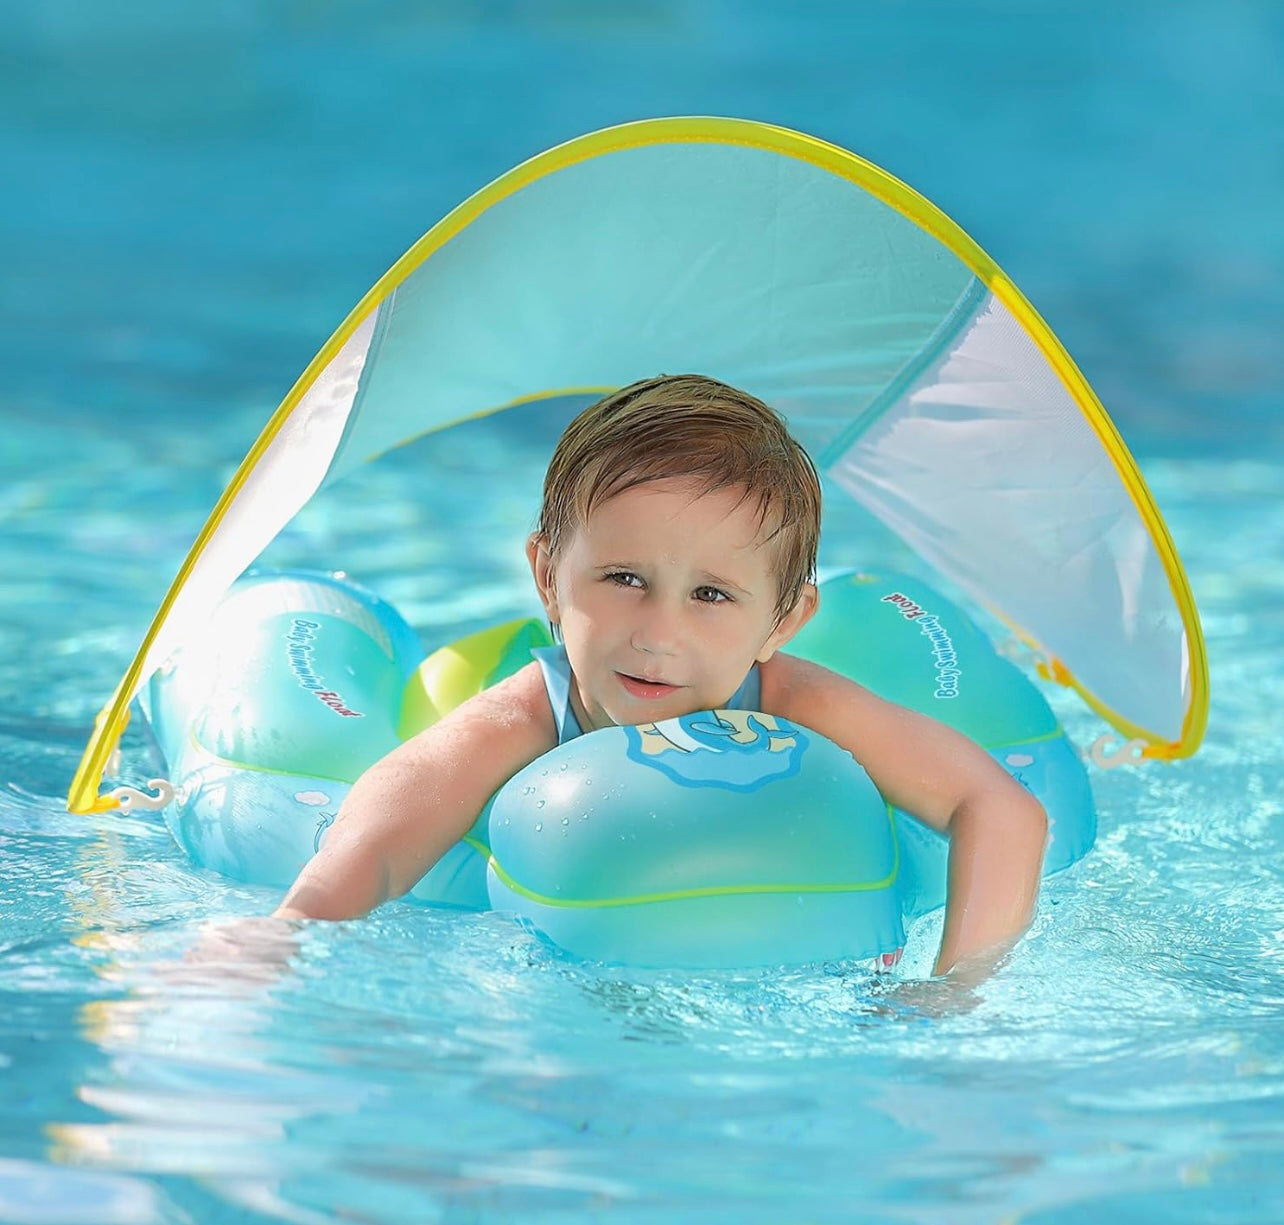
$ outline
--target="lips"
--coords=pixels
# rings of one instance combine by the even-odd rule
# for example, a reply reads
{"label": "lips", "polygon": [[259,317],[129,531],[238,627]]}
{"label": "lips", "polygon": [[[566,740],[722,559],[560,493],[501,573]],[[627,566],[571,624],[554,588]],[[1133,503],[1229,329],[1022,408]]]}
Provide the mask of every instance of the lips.
{"label": "lips", "polygon": [[652,681],[621,673],[616,673],[622,686],[632,697],[643,700],[657,700],[665,697],[678,690],[678,686],[659,681]]}

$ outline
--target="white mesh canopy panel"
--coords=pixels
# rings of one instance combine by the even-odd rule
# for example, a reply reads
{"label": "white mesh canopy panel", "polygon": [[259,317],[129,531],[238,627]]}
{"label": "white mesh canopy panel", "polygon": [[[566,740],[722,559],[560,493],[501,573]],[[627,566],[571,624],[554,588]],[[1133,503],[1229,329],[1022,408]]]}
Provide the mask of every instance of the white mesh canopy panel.
{"label": "white mesh canopy panel", "polygon": [[1071,661],[1079,682],[1105,705],[1172,739],[1179,738],[1189,687],[1185,638],[1167,574],[1148,529],[1095,431],[1019,322],[989,293],[954,337],[882,405],[874,406],[856,437],[826,468],[831,477],[943,573],[1018,627],[1038,627],[1037,644],[1062,661]]}
{"label": "white mesh canopy panel", "polygon": [[225,513],[211,517],[206,541],[191,552],[187,573],[174,588],[167,614],[156,622],[156,634],[143,653],[141,684],[200,623],[233,581],[294,517],[320,487],[345,431],[375,325],[373,315],[353,333],[274,434],[259,440],[264,444],[256,462],[242,465],[241,479],[224,494]]}

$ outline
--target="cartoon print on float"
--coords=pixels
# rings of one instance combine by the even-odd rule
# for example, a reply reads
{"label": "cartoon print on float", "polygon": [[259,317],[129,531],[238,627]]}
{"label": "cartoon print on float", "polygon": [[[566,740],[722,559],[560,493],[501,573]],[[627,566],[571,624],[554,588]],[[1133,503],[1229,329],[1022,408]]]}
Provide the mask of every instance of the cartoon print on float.
{"label": "cartoon print on float", "polygon": [[626,728],[628,757],[635,762],[657,768],[674,781],[685,787],[716,787],[736,791],[752,791],[768,780],[793,776],[798,770],[808,741],[805,732],[783,719],[754,711],[720,710],[694,713],[672,719]]}
{"label": "cartoon print on float", "polygon": [[[295,792],[293,797],[296,802],[302,805],[320,808],[332,803],[331,798],[324,792],[313,790]],[[323,811],[318,814],[318,819],[313,840],[313,849],[314,853],[320,850],[321,842],[325,832],[333,823],[337,814],[333,811]]]}

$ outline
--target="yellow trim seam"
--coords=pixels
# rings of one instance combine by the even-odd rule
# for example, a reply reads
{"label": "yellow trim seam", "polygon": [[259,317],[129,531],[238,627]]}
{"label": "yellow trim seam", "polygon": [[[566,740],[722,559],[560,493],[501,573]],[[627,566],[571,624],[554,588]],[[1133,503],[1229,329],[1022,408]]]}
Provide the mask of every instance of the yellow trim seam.
{"label": "yellow trim seam", "polygon": [[1059,726],[1050,732],[1018,740],[1003,742],[999,744],[982,744],[981,747],[992,753],[1034,744],[1051,742],[1065,736],[1064,730]]}
{"label": "yellow trim seam", "polygon": [[356,780],[314,772],[305,775],[294,771],[241,761],[223,756],[210,748],[200,740],[194,728],[188,728],[187,743],[202,756],[202,767],[209,765],[222,766],[252,773],[258,773],[274,776],[335,783],[348,787],[352,786]]}
{"label": "yellow trim seam", "polygon": [[1155,545],[1185,631],[1190,673],[1190,694],[1179,739],[1171,743],[1134,724],[1091,694],[1060,660],[1054,660],[1054,680],[1073,689],[1092,710],[1127,735],[1149,741],[1143,756],[1168,759],[1192,755],[1201,743],[1207,725],[1210,680],[1206,648],[1196,605],[1175,545],[1146,482],[1119,431],[1087,381],[1055,334],[1016,286],[1000,273],[989,288],[1027,331],[1072,396],[1111,459]]}
{"label": "yellow trim seam", "polygon": [[[1143,758],[1159,760],[1173,760],[1194,753],[1206,727],[1207,707],[1205,703],[1202,716],[1196,728],[1189,716],[1183,727],[1183,736],[1187,736],[1187,726],[1197,735],[1194,746],[1185,752],[1181,751],[1184,740],[1175,743],[1166,741],[1109,708],[1076,680],[1060,660],[1053,658],[1051,662],[1051,673],[1046,679],[1072,689],[1094,713],[1110,724],[1125,737],[1146,742],[1139,752]],[[1206,692],[1208,685],[1207,664],[1205,659],[1203,686]]]}
{"label": "yellow trim seam", "polygon": [[1186,629],[1192,684],[1181,740],[1162,755],[1187,755],[1197,747],[1207,720],[1208,665],[1194,602],[1172,543],[1135,468],[1110,420],[1050,329],[983,250],[959,226],[923,196],[887,172],[851,152],[805,134],[751,120],[695,116],[643,120],[595,131],[549,149],[503,174],[455,208],[429,230],[371,287],[306,367],[241,462],[190,549],[112,699],[101,711],[68,793],[68,810],[77,813],[104,810],[97,792],[107,762],[127,724],[129,704],[142,682],[143,664],[188,576],[267,447],[327,365],[372,311],[434,253],[495,204],[542,177],[600,155],[658,144],[707,142],[755,148],[803,160],[857,184],[940,241],[959,258],[1016,314],[1061,376],[1071,394],[1104,441],[1125,484],[1148,525],[1159,524],[1160,552]]}
{"label": "yellow trim seam", "polygon": [[[590,386],[547,389],[521,396],[502,404],[474,412],[428,428],[417,434],[410,435],[389,449],[393,451],[455,426],[492,417],[511,409],[562,397],[584,395],[603,396],[619,389],[617,385]],[[376,452],[366,456],[361,463],[371,462],[386,452]]]}
{"label": "yellow trim seam", "polygon": [[842,882],[827,884],[783,884],[773,883],[715,886],[664,891],[619,897],[576,899],[553,897],[535,891],[521,884],[507,873],[488,847],[488,865],[505,886],[523,898],[549,907],[565,909],[603,909],[652,904],[710,897],[763,894],[822,894],[878,891],[889,887],[897,880],[900,864],[900,846],[896,836],[894,811],[889,804],[887,811],[893,856],[892,866],[887,876],[879,880],[867,882]]}

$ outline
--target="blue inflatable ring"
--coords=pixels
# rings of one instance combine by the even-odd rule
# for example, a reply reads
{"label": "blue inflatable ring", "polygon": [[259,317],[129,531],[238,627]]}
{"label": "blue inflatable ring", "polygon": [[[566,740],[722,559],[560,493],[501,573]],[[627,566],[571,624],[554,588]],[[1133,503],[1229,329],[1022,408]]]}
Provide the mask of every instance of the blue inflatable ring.
{"label": "blue inflatable ring", "polygon": [[[947,847],[941,835],[889,808],[852,757],[822,736],[765,713],[698,712],[660,724],[600,730],[553,749],[501,787],[468,833],[415,887],[410,898],[428,904],[509,911],[569,954],[616,964],[705,968],[854,960],[882,969],[894,964],[904,943],[904,922],[943,903]],[[547,635],[537,620],[513,622],[439,649],[425,659],[417,635],[387,603],[344,577],[314,573],[268,573],[243,578],[222,603],[201,639],[178,652],[152,679],[142,702],[177,793],[165,813],[168,828],[195,863],[238,880],[285,888],[320,845],[349,786],[366,767],[468,693],[520,668]],[[1045,871],[1058,871],[1086,853],[1095,837],[1095,813],[1084,768],[1044,699],[1019,669],[999,655],[964,613],[931,588],[909,577],[843,574],[823,584],[822,611],[790,646],[890,698],[943,719],[973,737],[1041,800],[1053,824]]]}

